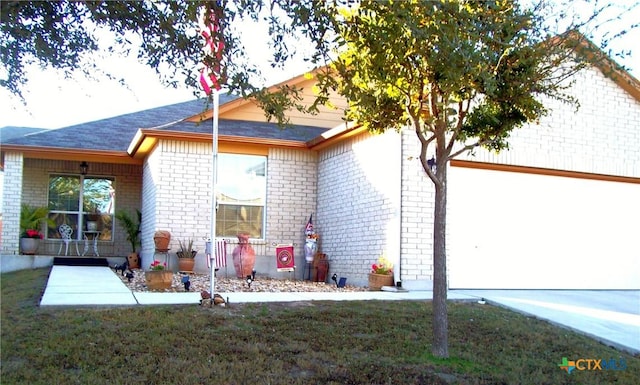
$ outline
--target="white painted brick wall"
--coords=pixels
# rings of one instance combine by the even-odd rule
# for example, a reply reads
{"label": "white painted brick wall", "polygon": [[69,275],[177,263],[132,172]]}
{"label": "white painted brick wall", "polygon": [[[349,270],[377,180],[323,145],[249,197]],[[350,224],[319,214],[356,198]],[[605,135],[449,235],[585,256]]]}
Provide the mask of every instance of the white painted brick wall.
{"label": "white painted brick wall", "polygon": [[467,155],[458,158],[474,161],[527,166],[610,175],[634,177],[640,177],[640,103],[623,90],[612,80],[604,76],[601,71],[594,68],[588,68],[575,75],[575,83],[571,89],[571,93],[579,97],[580,107],[577,113],[572,106],[549,100],[543,102],[551,110],[549,116],[542,118],[539,124],[530,124],[514,131],[509,139],[510,149],[495,155],[485,150],[478,150],[475,157]]}
{"label": "white painted brick wall", "polygon": [[[317,154],[307,151],[276,148],[271,148],[268,155],[267,166],[268,183],[267,184],[266,241],[263,247],[257,247],[256,271],[267,271],[269,275],[276,277],[288,277],[290,273],[276,273],[276,244],[293,244],[297,278],[303,278],[305,263],[303,247],[305,238],[304,231],[309,215],[316,212],[317,182]],[[314,214],[314,224],[317,232],[322,236],[323,229]],[[322,238],[318,244],[322,246]]]}
{"label": "white painted brick wall", "polygon": [[[195,271],[207,272],[204,252],[205,244],[203,239],[210,231],[211,144],[207,143],[187,143],[172,141],[161,141],[147,159],[144,167],[143,198],[144,215],[142,233],[144,245],[142,256],[145,269],[152,261],[155,252],[153,236],[156,230],[169,230],[172,235],[170,258],[172,266],[176,266],[175,254],[179,239],[194,238],[194,245],[199,251],[196,260]],[[306,151],[271,148],[267,157],[267,198],[265,239],[250,241],[256,253],[256,270],[261,274],[276,276],[275,245],[282,243],[296,243],[295,253],[298,270],[297,275],[302,278],[304,261],[302,245],[305,225],[309,215],[315,211],[317,185],[316,170],[316,154]],[[229,239],[230,243],[227,247],[229,274],[234,274],[231,254],[237,243],[237,239]],[[155,258],[163,260],[164,256],[156,254]]]}
{"label": "white painted brick wall", "polygon": [[[143,184],[143,204],[144,212],[142,232],[143,241],[142,256],[142,267],[146,269],[154,259],[155,249],[153,239],[156,230],[166,230],[171,232],[171,268],[176,266],[175,256],[178,246],[178,240],[194,239],[194,247],[200,251],[196,259],[196,271],[206,271],[206,262],[204,254],[205,244],[204,238],[209,234],[211,169],[211,144],[161,140],[145,162]],[[156,255],[156,259],[164,260],[164,255]]]}
{"label": "white painted brick wall", "polygon": [[432,182],[426,174],[419,160],[420,144],[415,133],[411,130],[402,130],[402,225],[401,252],[402,258],[401,269],[403,286],[407,288],[430,288],[433,277],[433,219],[435,190]]}
{"label": "white painted brick wall", "polygon": [[23,158],[22,153],[12,152],[6,152],[4,156],[4,181],[3,190],[2,237],[0,241],[2,245],[0,249],[3,255],[17,255],[19,248],[19,234],[20,230],[19,225],[20,209],[22,201],[21,191],[23,176]]}
{"label": "white painted brick wall", "polygon": [[[464,154],[458,158],[474,161],[545,168],[623,176],[640,177],[640,103],[596,69],[587,69],[576,76],[576,83],[571,90],[574,95],[580,95],[580,109],[576,112],[571,106],[554,101],[545,101],[545,105],[551,110],[549,116],[542,118],[539,124],[528,125],[514,131],[509,141],[511,149],[495,154],[479,148],[474,156]],[[408,130],[403,132],[402,247],[402,279],[405,287],[430,288],[433,276],[432,252],[433,204],[434,194],[433,185],[426,175],[417,159],[419,152],[419,144],[413,132]],[[456,209],[448,206],[449,212]]]}
{"label": "white painted brick wall", "polygon": [[339,277],[347,277],[349,284],[366,286],[371,265],[384,253],[397,266],[400,256],[399,248],[400,224],[400,135],[394,132],[389,132],[383,135],[375,135],[363,134],[325,150],[321,151],[318,168],[318,210],[317,221],[321,228],[320,235],[323,247],[322,251],[327,254],[330,262],[330,274],[337,273]]}

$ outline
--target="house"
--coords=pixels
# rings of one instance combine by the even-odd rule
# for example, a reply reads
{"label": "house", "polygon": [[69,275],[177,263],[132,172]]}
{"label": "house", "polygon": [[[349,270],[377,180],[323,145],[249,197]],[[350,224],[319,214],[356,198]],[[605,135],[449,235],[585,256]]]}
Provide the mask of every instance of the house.
{"label": "house", "polygon": [[[450,288],[566,289],[640,289],[640,225],[640,83],[626,72],[595,66],[581,70],[571,91],[581,102],[580,110],[549,100],[550,116],[513,132],[509,150],[496,155],[480,150],[450,162],[448,191],[448,272]],[[366,285],[370,266],[383,253],[394,262],[394,279],[408,289],[431,289],[432,272],[433,187],[416,158],[419,143],[409,130],[375,135],[341,121],[345,100],[336,99],[334,109],[325,109],[317,116],[292,114],[292,127],[284,130],[264,120],[264,114],[251,102],[221,95],[219,130],[217,238],[229,240],[228,251],[235,247],[237,232],[249,232],[257,257],[257,273],[278,277],[288,275],[276,272],[275,249],[278,244],[294,244],[297,278],[304,276],[303,230],[311,213],[320,239],[320,250],[329,257],[330,271],[348,279],[349,284]],[[178,239],[194,238],[198,249],[203,250],[210,223],[212,159],[211,110],[201,101],[192,101],[12,139],[2,144],[2,161],[5,172],[2,260],[26,258],[18,255],[18,219],[20,202],[49,206],[54,220],[73,224],[79,242],[94,202],[101,213],[100,256],[121,257],[130,251],[122,230],[113,220],[113,210],[142,210],[142,260],[145,267],[156,257],[153,239],[155,230],[169,230],[172,234],[171,255],[174,259]],[[48,264],[61,245],[55,229],[50,229],[32,264]],[[300,76],[288,82],[310,91],[313,80]],[[196,271],[206,271],[205,255],[198,253]],[[88,164],[86,175],[81,175],[81,162]]]}

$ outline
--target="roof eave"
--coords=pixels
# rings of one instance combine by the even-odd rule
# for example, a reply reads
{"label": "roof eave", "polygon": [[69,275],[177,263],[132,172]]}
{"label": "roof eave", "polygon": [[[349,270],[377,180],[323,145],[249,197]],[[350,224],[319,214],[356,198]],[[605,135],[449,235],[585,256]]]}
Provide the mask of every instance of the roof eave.
{"label": "roof eave", "polygon": [[[131,143],[127,151],[130,156],[137,159],[144,159],[155,146],[159,140],[173,140],[193,142],[212,142],[213,138],[213,133],[195,133],[179,131],[147,129],[139,129]],[[218,142],[224,143],[243,144],[250,146],[263,146],[283,148],[303,149],[307,149],[305,142],[291,140],[264,138],[249,138],[240,136],[228,135],[218,135]]]}
{"label": "roof eave", "polygon": [[366,132],[366,128],[359,124],[352,122],[348,122],[348,123],[340,125],[326,131],[320,135],[306,142],[306,146],[310,149],[316,150],[321,150],[334,144],[346,139]]}
{"label": "roof eave", "polygon": [[24,158],[59,160],[85,161],[124,164],[142,164],[139,160],[132,158],[127,152],[117,151],[94,150],[71,148],[50,147],[36,146],[27,146],[6,144],[2,146],[2,152],[18,152],[22,153]]}
{"label": "roof eave", "polygon": [[[566,41],[572,42],[585,49],[587,53],[586,57],[589,62],[598,69],[606,76],[613,80],[614,82],[638,101],[640,101],[640,81],[618,64],[608,55],[586,37],[582,34],[576,31],[569,31]],[[551,39],[555,41],[560,41],[561,37],[557,36]]]}

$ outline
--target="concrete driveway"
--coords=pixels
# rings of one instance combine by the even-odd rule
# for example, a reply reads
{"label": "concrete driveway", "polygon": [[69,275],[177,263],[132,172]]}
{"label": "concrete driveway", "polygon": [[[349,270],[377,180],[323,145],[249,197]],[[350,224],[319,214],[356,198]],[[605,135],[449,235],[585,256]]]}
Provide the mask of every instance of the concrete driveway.
{"label": "concrete driveway", "polygon": [[640,290],[618,291],[600,290],[468,290],[452,290],[451,292],[485,299],[489,303],[498,305],[551,322],[551,323],[572,329],[607,344],[634,354],[640,353]]}

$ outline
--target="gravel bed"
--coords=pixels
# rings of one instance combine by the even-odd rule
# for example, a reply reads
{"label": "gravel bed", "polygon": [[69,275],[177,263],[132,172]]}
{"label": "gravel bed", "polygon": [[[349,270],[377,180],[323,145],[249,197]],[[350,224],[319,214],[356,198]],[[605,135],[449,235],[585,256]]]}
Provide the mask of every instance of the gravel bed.
{"label": "gravel bed", "polygon": [[[337,288],[334,282],[327,283],[298,280],[263,278],[258,277],[249,286],[245,280],[234,277],[215,277],[216,293],[233,292],[343,292],[349,292],[364,291],[369,290],[365,287],[347,286],[343,288]],[[143,270],[134,269],[133,272],[134,277],[129,281],[126,276],[122,276],[121,271],[116,274],[125,284],[131,290],[135,292],[144,292],[151,291],[147,288]],[[195,292],[205,291],[210,291],[210,278],[209,274],[189,274],[190,287],[190,291]],[[161,291],[166,292],[186,292],[182,280],[183,274],[174,273],[171,287]]]}

